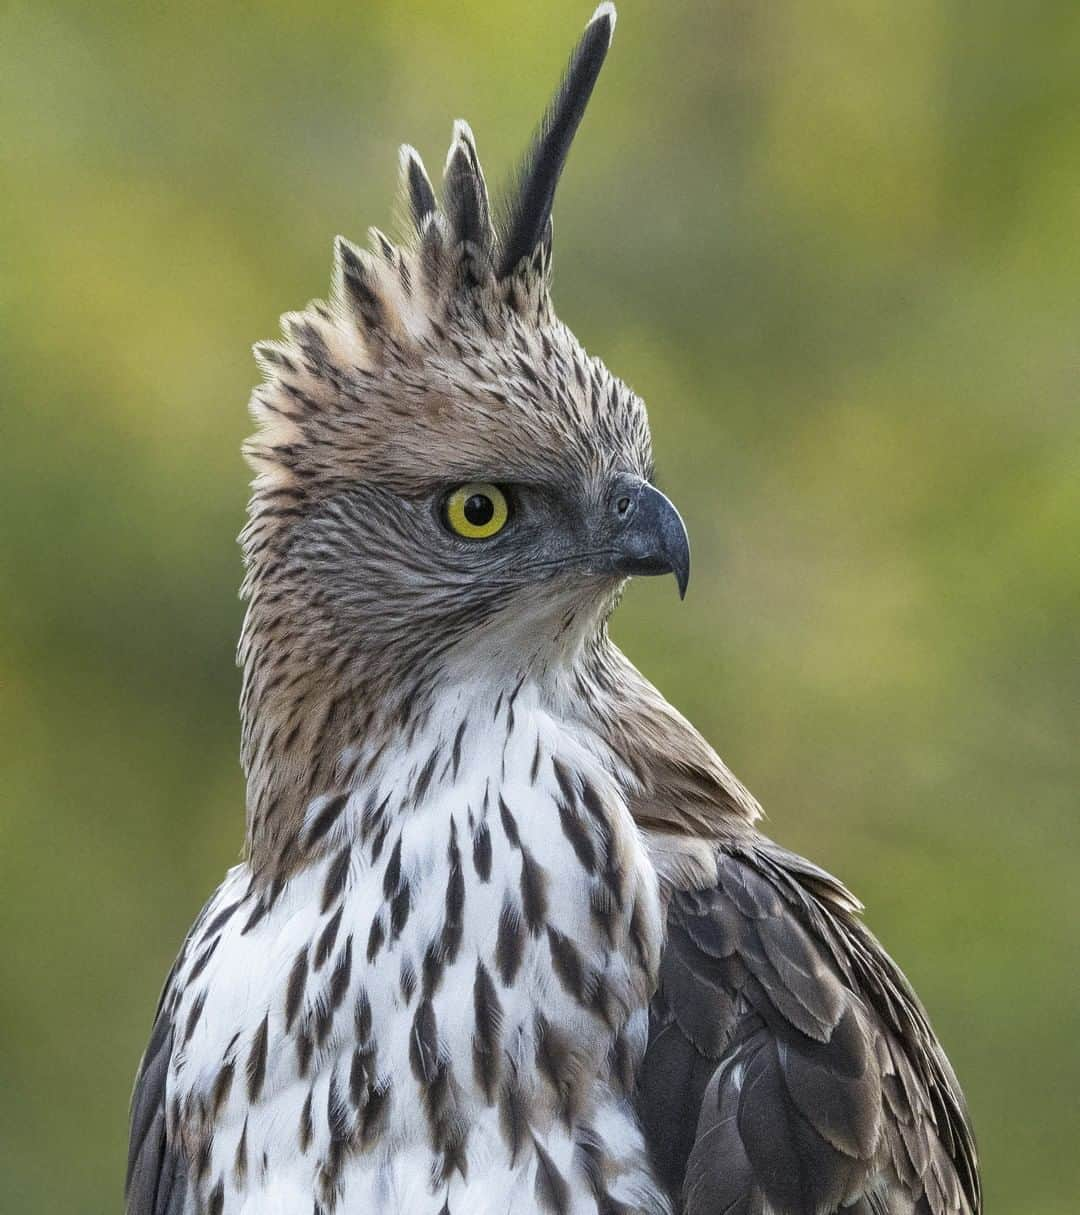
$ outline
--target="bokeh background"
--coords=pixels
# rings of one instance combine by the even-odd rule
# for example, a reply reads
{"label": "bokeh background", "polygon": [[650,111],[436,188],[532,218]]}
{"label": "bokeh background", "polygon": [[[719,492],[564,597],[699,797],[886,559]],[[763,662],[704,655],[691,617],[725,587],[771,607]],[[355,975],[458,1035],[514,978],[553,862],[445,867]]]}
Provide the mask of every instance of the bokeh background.
{"label": "bokeh background", "polygon": [[[622,2],[615,48],[564,179],[556,212],[556,303],[579,336],[649,400],[664,486],[683,508],[696,550],[692,593],[681,607],[669,582],[634,586],[614,625],[618,641],[707,734],[769,809],[773,834],[842,875],[868,903],[870,920],[921,991],[967,1089],[984,1158],[988,1210],[1000,1215],[1066,1215],[1080,1194],[1080,996],[1077,989],[1080,612],[1080,9],[1074,1]],[[397,144],[408,139],[438,169],[455,115],[470,118],[493,183],[509,173],[589,11],[589,2],[132,4],[7,0],[0,22],[0,1207],[7,1214],[119,1210],[129,1089],[162,978],[194,914],[239,850],[242,823],[233,649],[240,619],[237,548],[248,475],[239,458],[255,340],[275,334],[277,315],[326,290],[332,236],[391,222]]]}

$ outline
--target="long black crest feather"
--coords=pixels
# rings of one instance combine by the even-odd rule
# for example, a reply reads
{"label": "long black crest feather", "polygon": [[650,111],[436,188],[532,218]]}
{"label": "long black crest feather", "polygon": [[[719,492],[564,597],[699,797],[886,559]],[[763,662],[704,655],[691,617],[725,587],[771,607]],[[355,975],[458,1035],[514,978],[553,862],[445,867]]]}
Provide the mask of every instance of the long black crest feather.
{"label": "long black crest feather", "polygon": [[519,172],[517,188],[512,192],[501,230],[498,276],[502,278],[511,273],[521,260],[531,254],[544,236],[550,217],[555,190],[570,148],[610,46],[616,18],[614,4],[604,2],[595,12],[571,57],[563,82],[548,108]]}

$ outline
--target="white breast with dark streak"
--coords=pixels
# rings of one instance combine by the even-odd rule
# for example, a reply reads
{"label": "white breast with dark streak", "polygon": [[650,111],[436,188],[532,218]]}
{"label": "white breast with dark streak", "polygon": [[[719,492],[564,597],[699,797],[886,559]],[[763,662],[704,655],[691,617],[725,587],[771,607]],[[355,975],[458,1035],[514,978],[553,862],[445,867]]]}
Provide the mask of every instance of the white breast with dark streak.
{"label": "white breast with dark streak", "polygon": [[596,739],[557,720],[528,685],[512,698],[453,702],[404,749],[383,755],[353,793],[317,797],[308,809],[302,841],[320,837],[326,853],[287,881],[262,915],[245,866],[234,868],[197,924],[180,961],[174,1054],[167,1088],[170,1131],[199,1170],[198,1200],[222,1215],[324,1212],[595,1212],[610,1198],[637,1212],[668,1211],[648,1171],[642,1137],[623,1087],[645,1045],[647,1001],[659,947],[660,921],[655,874]]}

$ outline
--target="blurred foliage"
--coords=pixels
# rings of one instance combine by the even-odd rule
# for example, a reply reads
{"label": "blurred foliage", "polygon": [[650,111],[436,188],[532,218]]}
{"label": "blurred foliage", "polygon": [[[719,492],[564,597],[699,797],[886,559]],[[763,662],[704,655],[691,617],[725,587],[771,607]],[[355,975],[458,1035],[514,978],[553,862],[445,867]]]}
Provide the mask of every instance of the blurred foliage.
{"label": "blurred foliage", "polygon": [[[774,834],[844,876],[868,903],[870,920],[921,990],[966,1087],[985,1159],[988,1209],[999,1215],[1062,1215],[1077,1208],[1077,868],[1080,372],[1080,9],[1073,0],[1000,1],[623,3],[615,50],[565,177],[556,214],[556,296],[565,320],[650,402],[663,484],[685,511],[695,547],[695,581],[682,608],[668,585],[635,586],[615,623],[617,639],[703,729],[771,811]],[[161,981],[189,922],[238,850],[243,822],[236,719],[237,549],[247,475],[239,459],[254,340],[275,333],[277,315],[326,290],[331,235],[389,223],[399,141],[410,140],[437,167],[455,115],[470,117],[493,181],[511,168],[588,11],[576,3],[67,3],[9,0],[0,18],[0,356],[4,388],[0,456],[0,871],[5,929],[0,971],[0,1211],[94,1213],[118,1209],[130,1085]]]}

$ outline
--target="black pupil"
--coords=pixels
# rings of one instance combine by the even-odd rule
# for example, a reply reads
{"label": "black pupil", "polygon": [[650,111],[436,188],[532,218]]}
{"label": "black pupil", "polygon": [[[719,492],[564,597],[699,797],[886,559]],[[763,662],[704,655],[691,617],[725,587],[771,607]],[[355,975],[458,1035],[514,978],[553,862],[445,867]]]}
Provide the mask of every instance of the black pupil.
{"label": "black pupil", "polygon": [[464,506],[464,516],[469,524],[476,527],[481,527],[489,523],[495,514],[495,505],[488,496],[483,494],[474,494],[466,502]]}

